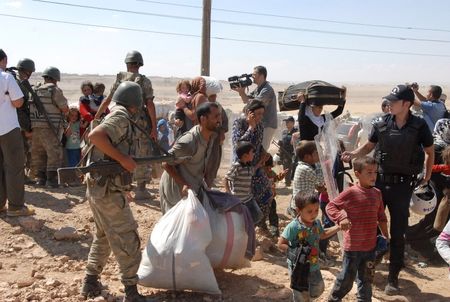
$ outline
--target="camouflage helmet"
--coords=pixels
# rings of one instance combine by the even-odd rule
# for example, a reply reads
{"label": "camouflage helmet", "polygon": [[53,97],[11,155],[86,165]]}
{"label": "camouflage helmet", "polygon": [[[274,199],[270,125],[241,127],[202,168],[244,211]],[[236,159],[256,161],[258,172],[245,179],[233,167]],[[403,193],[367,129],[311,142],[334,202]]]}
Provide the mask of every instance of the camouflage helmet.
{"label": "camouflage helmet", "polygon": [[128,52],[124,61],[126,63],[136,63],[142,66],[144,65],[143,58],[141,53],[135,50]]}
{"label": "camouflage helmet", "polygon": [[120,104],[126,107],[131,107],[129,106],[137,107],[141,107],[143,102],[142,91],[140,85],[134,82],[130,81],[126,81],[121,83],[113,94],[112,99],[118,104]]}
{"label": "camouflage helmet", "polygon": [[58,68],[50,66],[45,69],[42,74],[43,77],[48,77],[53,79],[57,81],[60,81],[60,72]]}
{"label": "camouflage helmet", "polygon": [[16,67],[17,67],[18,70],[22,69],[29,72],[35,72],[35,65],[34,61],[28,58],[23,58],[19,60]]}

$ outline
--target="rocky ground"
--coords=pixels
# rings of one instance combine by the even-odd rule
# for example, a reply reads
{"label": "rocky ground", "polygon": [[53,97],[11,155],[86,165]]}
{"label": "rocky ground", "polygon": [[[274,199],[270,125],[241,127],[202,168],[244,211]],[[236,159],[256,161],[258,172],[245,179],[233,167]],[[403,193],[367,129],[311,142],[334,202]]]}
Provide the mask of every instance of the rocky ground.
{"label": "rocky ground", "polygon": [[[0,218],[0,301],[11,302],[34,301],[80,301],[79,292],[94,227],[93,221],[88,203],[84,201],[84,187],[70,187],[50,190],[26,186],[26,201],[36,208],[37,213],[34,217],[10,218],[3,213]],[[289,280],[283,254],[276,249],[271,239],[258,235],[262,250],[258,261],[252,261],[251,267],[238,270],[221,270],[215,272],[219,286],[223,293],[220,297],[194,293],[173,293],[168,291],[149,288],[141,288],[142,292],[157,297],[159,301],[257,301],[290,300]],[[375,277],[373,301],[450,301],[448,270],[444,264],[431,265],[409,250],[407,268],[400,275],[401,296],[387,297],[382,292],[386,281],[387,267],[386,263],[381,264]],[[143,248],[154,225],[160,217],[157,184],[153,183],[148,187],[156,198],[150,202],[132,202],[132,208],[139,225],[140,233]],[[106,286],[102,296],[90,301],[120,301],[123,296],[122,288],[118,276],[118,267],[111,256],[102,277],[102,281]],[[317,301],[325,301],[340,266],[338,242],[332,242],[331,254],[337,258],[336,265],[322,270],[327,289]],[[277,198],[282,227],[288,223],[288,219],[283,213],[290,197],[290,190],[280,184]],[[343,301],[356,301],[355,288]]]}

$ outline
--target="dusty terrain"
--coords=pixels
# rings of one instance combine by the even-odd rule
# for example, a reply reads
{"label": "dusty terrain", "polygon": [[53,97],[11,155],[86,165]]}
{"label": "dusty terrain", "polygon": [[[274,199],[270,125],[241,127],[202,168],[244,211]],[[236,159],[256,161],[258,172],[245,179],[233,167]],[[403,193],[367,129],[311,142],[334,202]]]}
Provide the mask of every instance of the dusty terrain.
{"label": "dusty terrain", "polygon": [[[4,213],[0,215],[0,301],[81,301],[78,295],[91,240],[95,227],[91,216],[89,205],[84,201],[85,187],[70,187],[50,190],[26,186],[26,201],[36,209],[37,213],[33,218],[8,218]],[[290,301],[289,280],[285,263],[285,257],[272,246],[267,245],[262,260],[252,262],[251,267],[239,270],[226,270],[216,271],[217,282],[224,295],[220,297],[191,293],[172,293],[167,291],[141,287],[142,292],[153,295],[163,301]],[[426,301],[430,302],[450,301],[448,269],[444,264],[430,264],[408,248],[407,266],[400,276],[401,296],[388,297],[383,294],[387,273],[387,265],[384,261],[379,267],[375,277],[373,301]],[[354,114],[363,115],[379,111],[379,99],[390,91],[392,85],[380,86],[363,85],[359,86],[348,86],[348,109]],[[159,211],[158,184],[156,179],[148,187],[155,197],[151,202],[134,202],[131,206],[139,225],[139,231],[143,248],[146,243],[153,226],[161,216]],[[102,277],[102,282],[109,287],[104,292],[104,298],[98,298],[94,301],[121,301],[123,294],[118,276],[118,268],[112,255]],[[103,81],[108,87],[114,77],[72,76],[64,76],[61,85],[66,95],[72,102],[77,101],[80,81],[86,78],[96,81]],[[175,94],[174,90],[176,79],[152,78],[158,103],[164,103],[173,101]],[[325,301],[341,265],[337,243],[332,243],[331,254],[337,258],[336,266],[321,269],[327,289],[317,301]],[[291,189],[279,183],[277,200],[281,226],[283,227],[290,221],[283,214],[290,198]],[[241,109],[241,103],[237,96],[226,87],[220,98],[225,107],[237,112]],[[226,155],[222,162],[220,176],[228,169],[230,145],[228,142],[225,151]],[[56,240],[61,234],[57,231],[66,227],[74,228],[68,235],[72,239]],[[356,285],[343,301],[356,301]],[[275,85],[277,89],[285,88],[287,84]],[[410,222],[417,221],[420,217],[413,216]]]}

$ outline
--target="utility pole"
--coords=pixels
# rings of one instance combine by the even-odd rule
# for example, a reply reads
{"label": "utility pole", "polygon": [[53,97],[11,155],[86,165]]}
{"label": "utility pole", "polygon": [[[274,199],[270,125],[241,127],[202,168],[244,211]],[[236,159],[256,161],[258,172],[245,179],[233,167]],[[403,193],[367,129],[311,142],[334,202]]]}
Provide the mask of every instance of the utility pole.
{"label": "utility pole", "polygon": [[201,58],[201,75],[206,76],[210,76],[210,44],[211,22],[211,0],[203,0],[203,7],[202,30],[202,35]]}

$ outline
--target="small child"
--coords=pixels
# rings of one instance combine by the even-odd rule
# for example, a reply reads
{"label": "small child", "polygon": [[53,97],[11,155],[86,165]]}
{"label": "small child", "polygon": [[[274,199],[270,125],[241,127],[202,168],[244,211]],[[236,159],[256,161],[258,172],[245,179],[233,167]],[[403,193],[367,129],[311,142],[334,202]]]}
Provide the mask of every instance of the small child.
{"label": "small child", "polygon": [[[320,167],[316,165],[319,161],[318,152],[314,141],[301,141],[296,150],[296,156],[298,160],[298,163],[295,171],[293,183],[293,198],[299,192],[310,195],[316,192],[316,191],[321,192],[325,191],[323,176]],[[296,216],[294,199],[292,200],[287,212],[294,217]]]}
{"label": "small child", "polygon": [[93,87],[93,94],[90,95],[90,109],[94,112],[96,113],[104,98],[105,98],[104,93],[105,89],[105,85],[102,83],[96,82]]}
{"label": "small child", "polygon": [[80,162],[81,158],[81,149],[80,145],[81,141],[81,136],[80,134],[81,130],[85,125],[81,122],[80,117],[80,113],[77,107],[70,107],[67,119],[68,119],[68,126],[65,131],[64,135],[66,139],[65,147],[68,160],[68,167],[74,167]]}
{"label": "small child", "polygon": [[191,104],[192,98],[191,92],[192,86],[188,80],[182,80],[178,82],[176,88],[176,92],[178,93],[176,105],[176,112],[179,116],[183,116],[183,121],[182,119],[183,124],[181,130],[181,134],[189,130],[193,127],[193,123],[191,119],[186,116],[184,109],[186,108],[192,110],[192,102]]}
{"label": "small child", "polygon": [[433,225],[433,228],[439,232],[443,230],[450,212],[450,146],[447,146],[441,153],[441,158],[444,164],[438,164],[432,166],[432,173],[442,173],[445,177],[443,192],[443,196],[437,207],[438,207]]}
{"label": "small child", "polygon": [[[237,162],[233,163],[229,170],[226,174],[224,180],[224,185],[226,192],[231,193],[240,199],[243,204],[250,203],[254,197],[252,190],[251,183],[257,167],[251,165],[254,157],[255,149],[254,145],[246,141],[237,142],[236,153],[238,158]],[[255,208],[251,214],[255,224],[257,224],[261,218],[261,213],[257,213]],[[248,209],[252,212],[252,207]],[[256,203],[251,203],[256,205]]]}
{"label": "small child", "polygon": [[[339,230],[339,226],[323,229],[319,219],[317,219],[319,211],[319,200],[316,193],[306,194],[302,192],[298,192],[294,198],[296,209],[298,216],[287,225],[278,241],[278,246],[280,250],[285,251],[289,249],[305,243],[311,247],[310,254],[306,257],[309,264],[309,272],[307,276],[308,287],[308,291],[300,291],[293,289],[293,301],[310,301],[310,298],[315,298],[320,296],[324,290],[324,282],[320,270],[320,266],[318,261],[319,253],[319,240],[331,237]],[[289,272],[291,279],[293,270],[296,264],[288,258],[287,260]]]}
{"label": "small child", "polygon": [[326,207],[326,211],[328,215],[344,232],[344,253],[342,265],[342,270],[337,277],[333,288],[329,297],[328,301],[341,301],[346,294],[350,291],[356,278],[358,286],[358,300],[365,301],[371,301],[372,297],[372,283],[375,271],[375,251],[377,243],[377,227],[379,227],[384,238],[388,238],[387,220],[384,208],[381,191],[374,187],[377,177],[377,171],[378,167],[374,158],[366,156],[354,160],[353,165],[355,176],[359,179],[359,183],[346,189],[336,198],[330,201]]}
{"label": "small child", "polygon": [[158,140],[160,147],[167,151],[170,149],[174,141],[174,137],[172,129],[168,126],[168,122],[163,118],[158,121],[157,125],[158,131]]}
{"label": "small child", "polygon": [[279,232],[278,228],[279,224],[279,219],[277,213],[277,204],[275,199],[276,195],[276,182],[278,182],[285,178],[289,170],[285,169],[284,171],[277,174],[273,169],[274,166],[272,154],[266,161],[264,165],[264,170],[266,174],[270,181],[272,190],[273,198],[270,204],[269,209],[269,216],[268,214],[269,222],[269,231],[272,236],[277,237],[279,236]]}
{"label": "small child", "polygon": [[80,104],[89,104],[90,100],[89,101],[89,96],[93,93],[93,89],[94,89],[92,82],[88,81],[83,81],[80,87],[82,94],[79,99]]}
{"label": "small child", "polygon": [[189,81],[187,80],[183,80],[179,81],[176,87],[176,91],[178,94],[176,106],[177,109],[181,109],[190,104],[192,99],[191,92],[191,85]]}
{"label": "small child", "polygon": [[[445,227],[439,236],[436,240],[436,246],[437,250],[446,263],[450,266],[450,220],[449,220],[446,225]],[[449,280],[450,278],[450,267],[449,268]]]}

